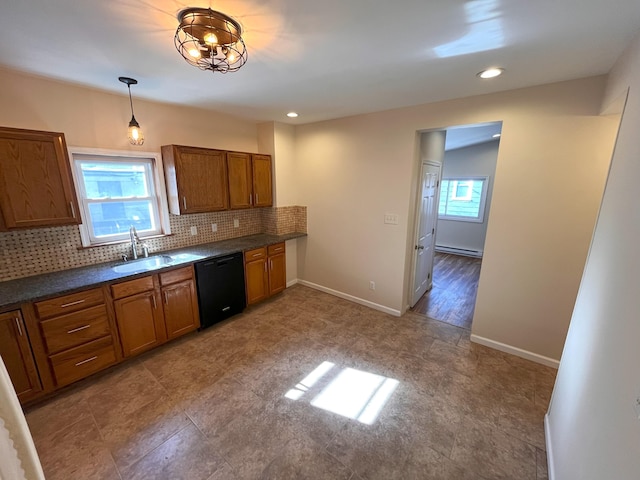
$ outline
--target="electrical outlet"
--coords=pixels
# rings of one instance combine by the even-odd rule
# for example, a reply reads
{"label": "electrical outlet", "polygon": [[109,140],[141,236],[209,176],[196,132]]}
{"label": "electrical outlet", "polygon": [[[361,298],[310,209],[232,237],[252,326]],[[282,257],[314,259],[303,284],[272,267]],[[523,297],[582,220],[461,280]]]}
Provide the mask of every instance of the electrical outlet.
{"label": "electrical outlet", "polygon": [[636,398],[634,402],[634,411],[639,421],[640,419],[640,393]]}
{"label": "electrical outlet", "polygon": [[369,288],[371,290],[375,290],[376,288],[375,282],[374,281],[370,281]]}
{"label": "electrical outlet", "polygon": [[190,232],[192,236],[198,235],[197,234],[197,226],[191,226],[190,228]]}
{"label": "electrical outlet", "polygon": [[237,219],[235,219],[233,220],[234,228],[238,228],[239,226],[239,220]]}
{"label": "electrical outlet", "polygon": [[211,226],[212,232],[214,232],[214,233],[218,231],[217,223],[212,223]]}

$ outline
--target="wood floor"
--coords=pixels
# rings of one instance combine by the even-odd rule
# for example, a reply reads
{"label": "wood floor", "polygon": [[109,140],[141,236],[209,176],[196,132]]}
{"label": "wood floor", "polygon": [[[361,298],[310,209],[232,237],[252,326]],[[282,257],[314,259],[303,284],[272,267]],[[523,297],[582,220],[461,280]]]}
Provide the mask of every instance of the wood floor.
{"label": "wood floor", "polygon": [[465,328],[471,327],[476,298],[478,282],[481,264],[481,259],[469,257],[435,252],[434,258],[433,287],[416,304],[412,310],[417,313],[421,313],[431,318]]}

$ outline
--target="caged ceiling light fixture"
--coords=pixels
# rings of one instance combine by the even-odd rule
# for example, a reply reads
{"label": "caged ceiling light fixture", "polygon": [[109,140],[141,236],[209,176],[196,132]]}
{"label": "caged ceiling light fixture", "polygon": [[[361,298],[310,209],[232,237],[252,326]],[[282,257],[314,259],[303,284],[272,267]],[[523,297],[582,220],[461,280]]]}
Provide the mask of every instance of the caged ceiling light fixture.
{"label": "caged ceiling light fixture", "polygon": [[130,103],[132,116],[128,128],[128,136],[129,142],[133,145],[142,145],[144,142],[144,136],[139,124],[136,120],[134,115],[130,87],[131,85],[135,85],[138,83],[135,79],[127,77],[119,77],[118,80],[128,86]]}
{"label": "caged ceiling light fixture", "polygon": [[224,73],[236,71],[247,62],[247,52],[245,44],[241,36],[242,28],[236,20],[220,12],[207,8],[186,8],[178,13],[179,24],[174,39],[174,43],[178,51],[187,62],[201,69]]}

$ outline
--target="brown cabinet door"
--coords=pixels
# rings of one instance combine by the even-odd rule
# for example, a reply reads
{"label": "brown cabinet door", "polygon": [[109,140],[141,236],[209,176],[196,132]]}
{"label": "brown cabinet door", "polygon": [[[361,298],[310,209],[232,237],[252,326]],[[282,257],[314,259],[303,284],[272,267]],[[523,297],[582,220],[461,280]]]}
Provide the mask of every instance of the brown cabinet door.
{"label": "brown cabinet door", "polygon": [[166,341],[166,333],[161,305],[156,296],[155,291],[150,291],[123,298],[114,301],[117,323],[123,350],[123,356],[128,357],[133,356],[160,345]]}
{"label": "brown cabinet door", "polygon": [[286,261],[284,252],[269,257],[268,261],[269,263],[269,294],[272,295],[283,291],[286,287]]}
{"label": "brown cabinet door", "polygon": [[162,150],[171,214],[178,214],[208,212],[228,209],[227,169],[225,153],[221,151],[191,147],[173,146],[163,146]]}
{"label": "brown cabinet door", "polygon": [[164,305],[164,315],[168,339],[172,339],[195,330],[199,327],[199,316],[194,280],[188,280],[182,282],[173,284],[162,288],[162,293]]}
{"label": "brown cabinet door", "polygon": [[227,152],[227,164],[229,188],[229,209],[245,209],[252,207],[252,179],[251,156],[245,153]]}
{"label": "brown cabinet door", "polygon": [[253,187],[254,199],[253,203],[255,207],[261,207],[272,206],[273,202],[272,185],[272,163],[270,155],[263,155],[253,154],[252,159]]}
{"label": "brown cabinet door", "polygon": [[73,185],[67,151],[63,134],[6,128],[0,128],[0,207],[6,229],[62,225],[79,223],[78,205]]}
{"label": "brown cabinet door", "polygon": [[9,374],[18,397],[21,402],[26,401],[35,396],[42,388],[22,317],[19,310],[0,314],[0,354]]}
{"label": "brown cabinet door", "polygon": [[246,286],[247,304],[251,304],[256,303],[265,299],[269,296],[269,291],[267,265],[267,259],[260,259],[246,263],[245,268],[245,278]]}

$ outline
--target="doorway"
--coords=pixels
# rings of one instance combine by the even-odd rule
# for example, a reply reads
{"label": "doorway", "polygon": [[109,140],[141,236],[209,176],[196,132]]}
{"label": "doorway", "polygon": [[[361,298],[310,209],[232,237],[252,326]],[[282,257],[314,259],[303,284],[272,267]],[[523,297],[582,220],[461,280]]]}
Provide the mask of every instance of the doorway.
{"label": "doorway", "polygon": [[[445,141],[433,146],[433,131],[422,136],[421,152],[429,152],[430,158],[434,158],[434,148],[441,148],[441,170],[438,186],[436,212],[433,224],[434,244],[431,261],[431,271],[427,273],[429,288],[417,299],[415,294],[420,270],[417,260],[414,269],[414,288],[411,299],[412,311],[423,314],[431,318],[465,328],[471,328],[487,227],[500,138],[502,126],[501,122],[451,127],[437,133],[444,134]],[[415,227],[417,233],[422,231],[418,214]],[[420,197],[416,206],[417,213],[425,201]],[[416,248],[420,248],[420,235],[416,235]],[[423,259],[423,263],[429,263],[429,259]]]}

